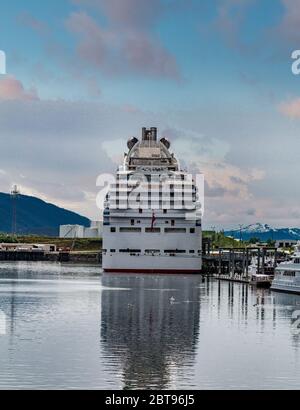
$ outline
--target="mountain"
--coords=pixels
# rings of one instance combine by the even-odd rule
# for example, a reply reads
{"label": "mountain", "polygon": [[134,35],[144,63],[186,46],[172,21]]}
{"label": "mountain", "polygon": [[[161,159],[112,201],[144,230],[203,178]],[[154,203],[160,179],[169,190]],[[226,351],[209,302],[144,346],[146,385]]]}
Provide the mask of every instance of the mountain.
{"label": "mountain", "polygon": [[[89,219],[78,214],[45,202],[35,197],[20,195],[16,198],[17,220],[17,234],[34,234],[41,235],[58,236],[59,232],[59,226],[65,224],[75,224],[87,226],[90,226],[90,221]],[[0,193],[0,232],[10,233],[12,229],[12,200],[9,194]]]}
{"label": "mountain", "polygon": [[240,240],[240,235],[243,240],[248,240],[252,238],[256,238],[264,242],[270,239],[273,240],[300,240],[300,228],[273,228],[266,224],[258,223],[244,226],[240,229],[235,229],[223,232],[225,235],[233,237]]}

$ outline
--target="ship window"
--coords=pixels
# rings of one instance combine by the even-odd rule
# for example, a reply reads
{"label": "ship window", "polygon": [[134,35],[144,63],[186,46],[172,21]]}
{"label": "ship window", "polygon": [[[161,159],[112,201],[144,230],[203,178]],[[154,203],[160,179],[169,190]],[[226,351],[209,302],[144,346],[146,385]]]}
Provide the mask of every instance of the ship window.
{"label": "ship window", "polygon": [[120,232],[124,233],[127,232],[125,233],[132,232],[141,232],[141,228],[129,227],[121,227],[120,230]]}
{"label": "ship window", "polygon": [[296,272],[294,271],[285,271],[283,274],[283,276],[294,277],[296,276]]}
{"label": "ship window", "polygon": [[190,233],[194,234],[195,232],[195,228],[191,228],[190,231]]}
{"label": "ship window", "polygon": [[164,209],[163,212],[165,214],[167,214],[167,209]]}
{"label": "ship window", "polygon": [[133,227],[134,223],[134,219],[131,220],[131,224]]}
{"label": "ship window", "polygon": [[189,252],[190,254],[194,254],[196,252],[194,250],[190,250]]}
{"label": "ship window", "polygon": [[184,228],[165,228],[165,233],[185,233],[186,231],[186,229]]}
{"label": "ship window", "polygon": [[110,231],[111,229],[111,232],[116,232],[116,228],[115,227],[111,227]]}
{"label": "ship window", "polygon": [[139,213],[142,214],[143,212],[143,210],[141,209],[139,209]]}
{"label": "ship window", "polygon": [[160,233],[160,228],[145,228],[145,232],[148,233]]}
{"label": "ship window", "polygon": [[139,249],[120,249],[119,252],[122,253],[139,253],[142,251]]}
{"label": "ship window", "polygon": [[111,249],[110,251],[111,253],[115,253],[117,251],[115,249]]}
{"label": "ship window", "polygon": [[175,220],[171,220],[171,226],[175,226]]}
{"label": "ship window", "polygon": [[147,254],[159,254],[160,252],[160,250],[152,249],[146,249],[145,252]]}
{"label": "ship window", "polygon": [[186,252],[185,250],[181,250],[175,249],[177,250],[165,250],[164,253],[176,254],[177,253],[186,253]]}

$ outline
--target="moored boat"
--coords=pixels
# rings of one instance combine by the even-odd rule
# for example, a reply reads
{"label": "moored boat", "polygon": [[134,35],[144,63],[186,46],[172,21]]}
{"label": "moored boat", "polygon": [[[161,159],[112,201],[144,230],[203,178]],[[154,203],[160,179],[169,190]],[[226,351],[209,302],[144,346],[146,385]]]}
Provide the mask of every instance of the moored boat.
{"label": "moored boat", "polygon": [[300,294],[300,242],[298,242],[295,247],[295,251],[290,260],[282,262],[278,266],[275,270],[275,276],[274,280],[272,284],[271,290],[278,291]]}

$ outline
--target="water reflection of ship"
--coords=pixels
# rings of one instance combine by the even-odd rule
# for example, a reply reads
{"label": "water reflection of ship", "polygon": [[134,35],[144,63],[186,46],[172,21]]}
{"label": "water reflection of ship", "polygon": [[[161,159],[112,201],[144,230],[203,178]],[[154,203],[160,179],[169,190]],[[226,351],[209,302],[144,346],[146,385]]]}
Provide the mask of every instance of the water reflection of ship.
{"label": "water reflection of ship", "polygon": [[172,369],[177,371],[182,367],[193,366],[198,338],[200,305],[199,301],[201,277],[197,276],[188,277],[172,276],[149,277],[145,276],[103,276],[102,284],[106,287],[126,288],[129,290],[104,290],[102,296],[102,316],[101,339],[104,354],[119,360],[122,368],[122,381],[125,388],[164,388],[172,384]]}

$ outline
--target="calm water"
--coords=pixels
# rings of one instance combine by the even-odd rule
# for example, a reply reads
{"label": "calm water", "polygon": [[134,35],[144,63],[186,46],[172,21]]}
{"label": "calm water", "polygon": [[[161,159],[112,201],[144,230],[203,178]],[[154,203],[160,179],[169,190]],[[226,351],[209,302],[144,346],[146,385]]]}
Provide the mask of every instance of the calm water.
{"label": "calm water", "polygon": [[267,290],[259,291],[243,285],[204,279],[199,276],[138,276],[102,275],[98,267],[90,267],[38,263],[32,264],[1,264],[0,266],[0,309],[6,316],[6,326],[0,324],[0,344],[0,388],[107,388],[141,388],[250,389],[254,388],[269,389],[300,388],[300,335],[293,331],[292,313],[300,309],[300,296],[273,293]]}

